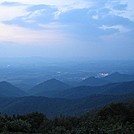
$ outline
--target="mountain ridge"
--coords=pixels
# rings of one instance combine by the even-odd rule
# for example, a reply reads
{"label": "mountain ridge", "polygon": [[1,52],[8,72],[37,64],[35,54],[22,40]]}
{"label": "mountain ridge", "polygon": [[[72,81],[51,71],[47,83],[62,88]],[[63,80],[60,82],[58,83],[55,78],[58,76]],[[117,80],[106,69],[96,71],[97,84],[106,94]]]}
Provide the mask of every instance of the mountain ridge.
{"label": "mountain ridge", "polygon": [[0,97],[17,97],[26,96],[27,94],[27,93],[17,87],[16,87],[10,83],[5,81],[1,81],[3,82],[0,82]]}
{"label": "mountain ridge", "polygon": [[[55,117],[61,115],[61,114],[66,115],[79,115],[84,113],[88,111],[92,111],[93,110],[98,109],[110,103],[115,102],[127,102],[130,100],[132,101],[134,97],[134,91],[133,94],[119,95],[120,96],[112,95],[94,95],[79,99],[66,99],[56,98],[40,97],[32,96],[12,98],[0,98],[0,109],[1,113],[6,113],[11,115],[16,114],[24,114],[32,112],[41,112],[48,116],[49,117]],[[3,103],[4,101],[5,104],[2,108],[1,103]],[[7,99],[7,103],[6,101]]]}
{"label": "mountain ridge", "polygon": [[98,86],[84,86],[76,87],[62,91],[61,93],[60,91],[57,97],[76,99],[79,98],[84,97],[95,94],[113,95],[119,95],[126,94],[132,92],[134,92],[134,81],[130,81],[128,82],[114,83],[106,84],[108,85]]}
{"label": "mountain ridge", "polygon": [[38,84],[29,90],[29,92],[32,94],[30,95],[41,96],[51,97],[53,93],[54,94],[57,94],[55,93],[69,88],[70,88],[70,86],[58,80],[53,78],[54,79],[50,79],[39,84]]}

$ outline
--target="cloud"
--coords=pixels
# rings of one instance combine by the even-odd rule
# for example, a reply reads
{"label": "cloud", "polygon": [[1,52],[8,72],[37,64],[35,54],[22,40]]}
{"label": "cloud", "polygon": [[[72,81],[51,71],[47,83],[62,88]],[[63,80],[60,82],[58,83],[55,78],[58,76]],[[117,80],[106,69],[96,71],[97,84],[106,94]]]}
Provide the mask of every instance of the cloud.
{"label": "cloud", "polygon": [[107,30],[113,29],[117,30],[117,31],[122,33],[131,31],[129,29],[124,27],[125,26],[120,25],[116,25],[112,26],[102,25],[103,26],[99,27],[100,29]]}
{"label": "cloud", "polygon": [[132,28],[128,28],[122,25],[102,25],[102,26],[98,28],[102,29],[100,30],[107,31],[105,32],[101,35],[99,37],[104,44],[109,44],[113,45],[115,44],[122,45],[126,44],[127,46],[130,42],[130,45],[133,41],[132,40],[133,33],[132,35],[133,31],[133,30]]}
{"label": "cloud", "polygon": [[99,18],[99,15],[95,14],[97,15],[93,15],[92,18],[96,20],[100,19]]}
{"label": "cloud", "polygon": [[5,21],[11,20],[17,17],[24,16],[28,14],[29,12],[26,11],[26,9],[27,7],[23,5],[19,5],[11,6],[0,5],[0,22]]}
{"label": "cloud", "polygon": [[48,0],[50,1],[46,0],[20,0],[22,1],[18,0],[1,0],[0,4],[1,3],[6,2],[15,2],[20,3],[26,5],[45,5],[54,6],[58,8],[59,9],[63,9],[64,11],[67,10],[65,11],[72,9],[81,9],[86,8],[91,6],[93,2],[91,1],[93,0],[73,0],[69,1],[65,0]]}
{"label": "cloud", "polygon": [[53,22],[54,23],[43,24],[39,24],[39,26],[45,29],[56,29],[68,27],[68,25],[64,25],[59,23]]}
{"label": "cloud", "polygon": [[41,15],[45,10],[46,9],[41,9],[33,11],[32,11],[27,15],[22,18],[25,22],[35,22],[35,18]]}
{"label": "cloud", "polygon": [[71,10],[78,9],[84,9],[92,7],[94,4],[94,2],[90,0],[89,1],[83,0],[84,1],[80,0],[72,0],[69,2],[64,2],[66,1],[62,2],[65,4],[61,5],[57,5],[58,11],[54,13],[55,20],[56,19],[58,19],[60,15],[61,14]]}
{"label": "cloud", "polygon": [[[28,42],[32,43],[33,42],[49,42],[60,41],[68,39],[68,34],[75,38],[75,40],[90,41],[97,43],[97,39],[102,35],[117,33],[127,33],[131,29],[133,25],[132,23],[134,11],[133,6],[133,0],[105,0],[101,1],[97,0],[73,0],[69,1],[65,0],[9,0],[0,0],[0,28],[1,26],[0,35],[0,41],[24,42],[24,43]],[[131,20],[131,26],[130,23],[130,18]]]}
{"label": "cloud", "polygon": [[129,19],[129,20],[134,21],[134,9],[133,4],[134,6],[134,1],[132,0],[113,0],[106,2],[105,7],[106,8],[107,8],[111,11],[109,13],[112,15],[118,16]]}
{"label": "cloud", "polygon": [[44,9],[41,9],[33,11],[28,10],[28,8],[33,6],[40,5],[46,5],[50,7],[51,8],[55,8],[58,10],[54,12],[53,11],[53,15],[56,20],[60,14],[74,9],[83,9],[91,7],[93,4],[94,3],[90,0],[73,0],[69,1],[63,0],[45,0],[12,0],[1,0],[0,3],[0,21],[6,21],[11,20],[17,17],[25,16],[24,18],[27,22],[34,21],[33,17],[40,15],[42,12],[43,14]]}
{"label": "cloud", "polygon": [[131,21],[134,21],[134,1],[132,0],[101,0],[103,1],[96,0],[93,6],[89,11],[90,12],[95,13],[92,16],[92,18],[97,20],[103,18],[107,18],[109,16],[113,17],[114,16],[115,16],[127,19]]}
{"label": "cloud", "polygon": [[22,44],[25,43],[50,43],[61,42],[68,39],[66,37],[65,35],[62,31],[54,30],[33,30],[20,27],[15,25],[11,25],[3,24],[1,22],[0,27],[0,42],[7,42],[22,43]]}
{"label": "cloud", "polygon": [[[104,9],[108,9],[109,11],[109,15],[113,15],[118,16],[125,18],[127,18],[132,21],[134,21],[134,7],[133,9],[134,1],[132,0],[113,0],[109,1],[109,0],[102,1],[94,0],[96,1],[90,0],[73,0],[69,1],[65,0],[28,0],[1,0],[0,2],[1,4],[4,3],[3,5],[0,5],[0,10],[1,10],[0,14],[3,14],[1,18],[1,20],[5,20],[8,18],[3,16],[9,16],[10,19],[16,17],[25,15],[26,12],[27,15],[27,8],[36,5],[48,5],[48,6],[57,8],[57,11],[53,13],[55,19],[58,19],[60,14],[71,10],[78,9],[92,8],[92,10],[96,10],[98,11],[97,14],[92,16],[93,19],[99,19],[98,17],[100,12],[98,12]],[[8,12],[10,15],[7,15],[7,7],[9,7],[9,11],[11,11],[10,13]],[[19,3],[21,4],[17,6],[17,4],[10,4],[12,3]],[[33,13],[33,17],[35,13],[36,16],[36,11]],[[17,11],[15,12],[12,11]],[[30,13],[31,14],[32,16],[32,13]],[[11,16],[12,13],[12,17]]]}
{"label": "cloud", "polygon": [[[54,22],[55,20],[51,17],[57,18],[62,13],[68,12],[68,11],[76,9],[83,9],[91,7],[93,2],[85,0],[73,0],[69,1],[63,0],[54,0],[56,1],[50,0],[51,1],[43,0],[39,1],[39,0],[11,0],[1,0],[0,3],[0,28],[1,26],[0,33],[0,41],[8,41],[22,43],[43,42],[49,42],[62,41],[66,39],[67,33],[65,36],[65,32],[66,32],[63,28],[68,26],[66,24],[58,22]],[[32,24],[34,26],[27,26],[31,24],[28,24],[29,22],[35,24]],[[27,28],[30,27],[31,29]]]}

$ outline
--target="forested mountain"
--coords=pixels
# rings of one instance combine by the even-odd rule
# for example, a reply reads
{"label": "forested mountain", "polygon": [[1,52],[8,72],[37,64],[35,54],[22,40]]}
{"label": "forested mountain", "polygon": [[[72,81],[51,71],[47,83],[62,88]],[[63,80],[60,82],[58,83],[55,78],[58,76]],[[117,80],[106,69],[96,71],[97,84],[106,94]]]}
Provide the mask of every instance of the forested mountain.
{"label": "forested mountain", "polygon": [[130,81],[134,81],[134,75],[132,74],[123,74],[116,72],[112,74],[102,78],[102,79],[107,81],[111,83],[123,82]]}
{"label": "forested mountain", "polygon": [[121,95],[123,96],[107,95],[94,95],[79,99],[61,99],[55,98],[37,97],[28,97],[10,98],[0,98],[0,110],[2,113],[15,114],[23,114],[31,112],[41,112],[45,114],[49,117],[54,117],[61,114],[66,115],[78,115],[84,113],[88,111],[94,110],[104,106],[104,105],[108,104],[112,102],[121,102],[126,101],[133,100],[134,96],[134,93],[130,93],[132,94]]}
{"label": "forested mountain", "polygon": [[134,132],[134,102],[130,102],[128,103],[113,103],[109,105],[106,106],[98,111],[94,113],[92,113],[88,112],[78,117],[65,116],[61,115],[53,119],[48,119],[44,114],[36,112],[29,113],[24,115],[16,115],[10,116],[6,114],[2,115],[0,115],[0,124],[1,122],[0,129],[0,133],[5,134],[28,134],[32,133],[37,134],[133,134]]}
{"label": "forested mountain", "polygon": [[118,83],[108,84],[107,86],[103,86],[102,89],[104,87],[104,91],[101,93],[106,94],[112,94],[116,95],[129,93],[134,92],[134,81],[129,81],[131,82],[124,82]]}
{"label": "forested mountain", "polygon": [[132,75],[128,74],[121,74],[117,72],[116,72],[114,73],[113,73],[107,76],[103,77],[95,77],[93,76],[81,81],[81,82],[78,83],[77,86],[81,86],[79,85],[84,86],[100,86],[105,85],[111,83],[116,83],[123,82],[134,81],[134,75],[130,74]]}
{"label": "forested mountain", "polygon": [[62,98],[71,98],[75,99],[76,98],[80,98],[95,94],[113,95],[117,95],[126,94],[133,92],[134,92],[134,81],[129,81],[131,82],[127,82],[115,83],[109,84],[102,86],[93,86],[95,87],[87,86],[82,86],[69,89],[63,91],[59,93],[57,97]]}
{"label": "forested mountain", "polygon": [[[27,95],[26,93],[22,91],[18,88],[7,82],[0,82],[0,112],[4,113],[5,112],[9,114],[22,114],[32,112],[40,112],[44,113],[49,117],[54,117],[54,116],[62,114],[67,115],[78,115],[88,111],[97,109],[103,106],[112,102],[120,102],[124,101],[133,100],[134,96],[134,81],[116,83],[112,83],[101,86],[82,86],[70,88],[70,86],[60,81],[55,79],[52,79],[37,85],[30,90],[30,92],[32,96],[22,97]],[[48,98],[44,96],[52,97]]]}
{"label": "forested mountain", "polygon": [[77,84],[79,86],[99,86],[104,85],[109,83],[109,81],[107,81],[101,78],[90,77],[86,79]]}
{"label": "forested mountain", "polygon": [[108,84],[101,86],[81,86],[70,88],[70,86],[60,81],[55,79],[51,79],[51,80],[46,81],[37,85],[31,89],[28,93],[28,94],[16,87],[9,83],[4,81],[2,82],[0,82],[0,96],[3,97],[18,97],[30,95],[35,96],[42,96],[56,98],[61,98],[74,99],[81,98],[92,95],[96,94],[111,95],[118,95],[127,94],[131,92],[134,92],[134,81],[124,82],[118,83],[114,83]]}
{"label": "forested mountain", "polygon": [[26,96],[27,94],[23,91],[9,83],[5,81],[1,81],[3,82],[0,82],[0,97],[17,97]]}
{"label": "forested mountain", "polygon": [[54,79],[49,79],[51,80],[48,80],[35,86],[31,89],[30,90],[29,92],[33,95],[36,96],[40,96],[51,97],[57,93],[57,92],[62,91],[68,88],[70,88],[70,86],[58,80]]}

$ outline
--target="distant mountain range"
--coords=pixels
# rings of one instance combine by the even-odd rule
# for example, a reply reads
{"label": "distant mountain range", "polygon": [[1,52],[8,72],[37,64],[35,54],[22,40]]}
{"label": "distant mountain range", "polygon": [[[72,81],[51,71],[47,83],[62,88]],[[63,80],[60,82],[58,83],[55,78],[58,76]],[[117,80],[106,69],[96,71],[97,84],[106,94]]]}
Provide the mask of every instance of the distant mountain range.
{"label": "distant mountain range", "polygon": [[109,84],[102,86],[90,87],[92,86],[84,86],[76,87],[62,91],[61,93],[60,91],[58,96],[54,96],[57,97],[62,98],[75,99],[84,97],[96,94],[111,95],[120,95],[127,94],[133,92],[134,92],[134,81],[129,81],[131,82],[114,83]]}
{"label": "distant mountain range", "polygon": [[[115,73],[108,76],[101,78],[99,78],[91,77],[81,82],[82,86],[72,87],[69,85],[65,84],[65,83],[55,79],[51,79],[38,84],[28,91],[27,93],[20,89],[7,82],[3,81],[4,82],[0,82],[0,96],[3,97],[20,97],[29,95],[34,96],[42,96],[46,97],[59,98],[76,99],[92,95],[96,94],[111,95],[120,95],[127,94],[134,91],[134,81],[128,81],[131,80],[132,80],[133,76],[134,75],[130,75]],[[115,82],[115,78],[117,82],[117,78],[118,76],[118,81],[125,80],[128,82],[126,82],[113,83],[114,80]],[[113,82],[108,82],[106,81],[111,81],[110,80]],[[92,85],[93,86],[88,86],[88,85]],[[126,79],[127,77],[128,79],[127,81]],[[96,87],[95,85],[96,82]]]}
{"label": "distant mountain range", "polygon": [[77,84],[79,86],[100,86],[105,85],[111,83],[125,82],[130,81],[134,81],[134,75],[126,74],[121,74],[117,72],[113,73],[105,77],[97,77],[97,78],[93,76],[86,79],[82,81]]}
{"label": "distant mountain range", "polygon": [[102,78],[102,79],[107,81],[111,83],[123,82],[130,81],[134,81],[134,74],[121,74],[117,72],[116,72],[112,74]]}
{"label": "distant mountain range", "polygon": [[112,102],[116,102],[134,100],[134,79],[133,75],[130,75],[115,73],[108,76],[101,78],[99,78],[91,77],[85,80],[80,82],[79,86],[75,87],[71,87],[70,85],[65,84],[65,83],[55,79],[51,79],[43,82],[35,86],[27,93],[9,83],[4,81],[0,83],[0,112],[4,113],[5,112],[11,114],[22,114],[35,111],[42,112],[46,114],[47,116],[52,117],[62,114],[73,115],[78,115],[85,112],[99,108],[103,106]]}
{"label": "distant mountain range", "polygon": [[93,76],[91,77],[90,77],[84,80],[77,84],[77,86],[99,86],[104,85],[110,83],[108,81],[101,78],[96,78]]}
{"label": "distant mountain range", "polygon": [[34,96],[56,97],[68,98],[77,98],[88,96],[94,94],[117,94],[123,94],[131,92],[133,89],[133,87],[134,75],[124,74],[116,73],[114,73],[108,76],[99,78],[91,77],[88,78],[82,81],[75,87],[69,85],[65,83],[55,79],[51,79],[38,84],[32,88],[26,93],[26,92],[20,89],[5,81],[1,82],[0,83],[0,96],[3,97],[14,97],[27,96],[28,94]]}

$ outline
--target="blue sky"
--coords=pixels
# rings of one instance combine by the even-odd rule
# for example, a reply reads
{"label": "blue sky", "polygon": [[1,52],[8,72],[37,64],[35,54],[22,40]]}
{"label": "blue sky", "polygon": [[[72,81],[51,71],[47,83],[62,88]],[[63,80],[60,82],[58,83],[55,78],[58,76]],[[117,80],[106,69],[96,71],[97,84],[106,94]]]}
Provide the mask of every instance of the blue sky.
{"label": "blue sky", "polygon": [[78,58],[80,57],[94,59],[133,59],[134,55],[134,0],[72,0],[70,1],[64,0],[1,0],[0,2],[0,57],[23,57],[36,56],[57,58],[61,57],[66,58],[76,57]]}

